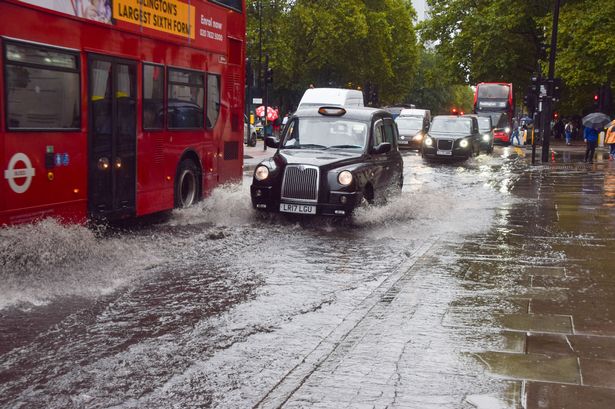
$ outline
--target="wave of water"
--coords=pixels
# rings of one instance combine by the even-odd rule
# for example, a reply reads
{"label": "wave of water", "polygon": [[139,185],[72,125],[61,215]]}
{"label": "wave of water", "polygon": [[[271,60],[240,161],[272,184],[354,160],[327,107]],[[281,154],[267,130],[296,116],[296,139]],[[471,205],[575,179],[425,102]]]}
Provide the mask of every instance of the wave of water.
{"label": "wave of water", "polygon": [[98,231],[79,225],[65,225],[53,219],[46,219],[37,223],[0,229],[0,309],[23,304],[43,305],[60,296],[90,296],[108,293],[131,280],[136,266],[147,263],[139,246],[130,240],[120,237],[105,237]]}

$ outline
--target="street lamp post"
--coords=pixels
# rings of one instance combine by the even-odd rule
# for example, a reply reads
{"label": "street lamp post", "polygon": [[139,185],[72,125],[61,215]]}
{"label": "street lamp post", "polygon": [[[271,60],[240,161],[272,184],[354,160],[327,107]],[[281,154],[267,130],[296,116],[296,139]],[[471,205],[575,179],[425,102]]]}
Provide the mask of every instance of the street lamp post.
{"label": "street lamp post", "polygon": [[549,162],[551,128],[550,124],[552,116],[553,100],[554,97],[553,90],[557,41],[558,22],[559,18],[560,0],[556,0],[554,6],[550,53],[548,73],[547,95],[544,99],[543,115],[542,120],[543,132],[542,162]]}

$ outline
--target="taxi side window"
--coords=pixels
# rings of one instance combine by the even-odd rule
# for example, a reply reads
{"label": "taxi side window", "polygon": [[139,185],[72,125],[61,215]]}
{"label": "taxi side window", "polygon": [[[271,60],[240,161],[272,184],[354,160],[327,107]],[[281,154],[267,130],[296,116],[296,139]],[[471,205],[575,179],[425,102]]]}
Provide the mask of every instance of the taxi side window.
{"label": "taxi side window", "polygon": [[373,136],[373,141],[372,146],[374,147],[378,147],[376,146],[380,145],[384,140],[383,120],[379,120],[374,123]]}
{"label": "taxi side window", "polygon": [[394,130],[393,122],[390,120],[385,120],[384,123],[384,142],[387,142],[394,146],[395,140],[396,138]]}

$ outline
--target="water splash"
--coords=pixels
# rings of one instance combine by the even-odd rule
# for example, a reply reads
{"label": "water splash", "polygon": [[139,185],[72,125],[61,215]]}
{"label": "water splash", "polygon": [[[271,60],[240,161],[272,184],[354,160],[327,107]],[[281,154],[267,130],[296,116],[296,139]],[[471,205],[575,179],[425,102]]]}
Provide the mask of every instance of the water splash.
{"label": "water splash", "polygon": [[146,259],[138,246],[123,238],[103,237],[100,231],[92,230],[80,225],[64,225],[54,219],[46,219],[38,223],[0,229],[0,309],[11,306],[27,303],[42,306],[58,296],[89,296],[108,293],[129,281],[136,266],[143,264]]}
{"label": "water splash", "polygon": [[196,205],[189,208],[175,211],[169,224],[172,226],[178,226],[190,224],[209,224],[217,226],[238,226],[249,224],[254,221],[256,212],[253,210],[250,198],[250,189],[248,184],[236,183],[238,184],[226,184],[213,190],[210,195]]}

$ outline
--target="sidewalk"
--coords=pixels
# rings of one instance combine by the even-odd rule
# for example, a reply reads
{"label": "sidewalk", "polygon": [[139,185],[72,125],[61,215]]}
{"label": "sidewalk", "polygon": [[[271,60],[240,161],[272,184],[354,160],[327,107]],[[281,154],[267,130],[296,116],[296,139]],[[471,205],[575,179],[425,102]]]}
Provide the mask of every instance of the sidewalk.
{"label": "sidewalk", "polygon": [[268,147],[267,150],[263,150],[264,144],[263,140],[258,139],[255,147],[251,147],[244,145],[244,153],[243,170],[244,174],[248,174],[251,175],[257,165],[263,160],[270,157],[274,154],[276,150]]}
{"label": "sidewalk", "polygon": [[[453,317],[472,308],[489,307],[492,318],[488,325],[467,322],[478,333],[500,339],[500,346],[473,353],[488,374],[517,386],[509,388],[508,407],[531,409],[547,408],[570,409],[601,409],[612,407],[615,399],[615,268],[612,263],[615,249],[615,163],[609,161],[605,150],[598,153],[593,165],[582,163],[586,147],[577,143],[571,146],[553,144],[556,161],[527,167],[511,192],[519,199],[519,203],[507,209],[497,209],[499,224],[488,234],[466,242],[460,251],[482,261],[468,261],[467,284],[473,293],[482,293],[479,303],[473,296],[453,308]],[[532,159],[526,152],[525,161]]]}

